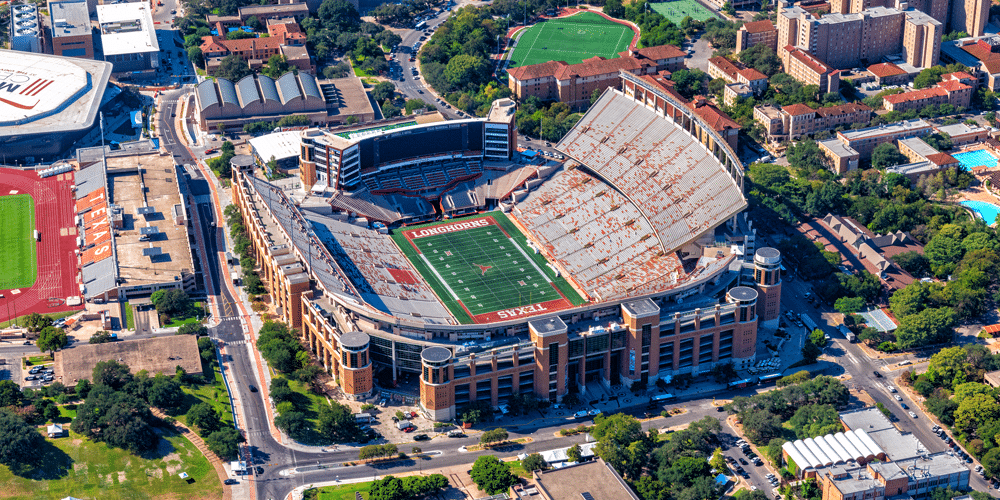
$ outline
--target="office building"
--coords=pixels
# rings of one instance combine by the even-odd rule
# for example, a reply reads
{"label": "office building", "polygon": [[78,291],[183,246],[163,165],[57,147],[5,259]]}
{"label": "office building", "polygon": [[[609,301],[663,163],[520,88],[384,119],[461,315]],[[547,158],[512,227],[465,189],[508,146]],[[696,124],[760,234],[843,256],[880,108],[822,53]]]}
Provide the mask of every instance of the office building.
{"label": "office building", "polygon": [[70,1],[48,2],[51,21],[51,27],[52,53],[55,55],[93,59],[94,55],[93,37],[87,3],[82,0]]}
{"label": "office building", "polygon": [[149,4],[139,2],[98,5],[97,12],[104,60],[112,63],[115,76],[121,79],[154,76],[160,65],[160,50],[152,18]]}
{"label": "office building", "polygon": [[609,87],[620,88],[619,71],[625,71],[635,74],[653,74],[663,71],[676,71],[684,68],[684,58],[687,54],[675,46],[663,45],[624,52],[620,53],[620,57],[608,59],[598,56],[587,59],[580,63],[570,65],[560,60],[508,69],[510,89],[521,101],[532,95],[544,101],[556,101],[563,102],[574,108],[588,106],[594,90],[601,91]]}
{"label": "office building", "polygon": [[736,52],[737,54],[754,46],[762,44],[770,48],[773,52],[777,53],[778,31],[774,24],[769,20],[763,20],[744,23],[737,32]]}

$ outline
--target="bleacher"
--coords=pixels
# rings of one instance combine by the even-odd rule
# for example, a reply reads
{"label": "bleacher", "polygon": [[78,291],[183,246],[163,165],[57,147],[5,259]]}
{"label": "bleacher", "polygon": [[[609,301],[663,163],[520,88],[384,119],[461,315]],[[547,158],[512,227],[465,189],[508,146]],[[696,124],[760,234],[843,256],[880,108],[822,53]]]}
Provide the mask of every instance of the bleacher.
{"label": "bleacher", "polygon": [[458,181],[466,180],[483,172],[482,162],[477,161],[449,161],[444,163],[410,166],[401,168],[362,173],[362,179],[368,190],[376,193],[402,190],[416,194],[435,196],[441,195],[441,190]]}
{"label": "bleacher", "polygon": [[655,289],[668,288],[678,281],[670,276],[684,275],[679,261],[673,253],[661,254],[661,247],[653,229],[638,208],[608,184],[578,169],[564,171],[547,181],[516,206],[513,214],[540,242],[554,259],[577,279],[580,284],[594,297],[607,300],[626,296],[636,289]]}
{"label": "bleacher", "polygon": [[[374,230],[331,217],[309,214],[308,218],[318,237],[338,262],[345,273],[366,302],[396,316],[416,318],[433,323],[447,323],[451,316],[438,300],[432,291],[398,249],[390,237]],[[416,283],[399,283],[389,270],[396,270],[408,273]]]}
{"label": "bleacher", "polygon": [[745,208],[746,203],[740,188],[726,170],[725,166],[697,140],[674,123],[618,92],[607,92],[556,147],[575,159],[626,194],[642,211],[667,250],[675,250],[707,230],[720,224]]}

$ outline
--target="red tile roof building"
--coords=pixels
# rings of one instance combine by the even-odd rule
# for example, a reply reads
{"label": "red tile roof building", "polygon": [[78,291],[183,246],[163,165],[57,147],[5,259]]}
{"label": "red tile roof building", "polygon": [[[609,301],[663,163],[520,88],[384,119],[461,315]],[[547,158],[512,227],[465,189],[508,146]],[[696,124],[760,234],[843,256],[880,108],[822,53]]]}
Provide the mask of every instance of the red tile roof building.
{"label": "red tile roof building", "polygon": [[774,24],[769,20],[763,20],[746,23],[737,31],[736,50],[737,54],[754,46],[762,44],[768,47],[777,54],[777,49],[778,31]]}
{"label": "red tile roof building", "polygon": [[911,78],[910,74],[906,71],[893,63],[880,63],[868,67],[868,71],[874,78],[876,83],[881,86],[896,85],[906,84]]}
{"label": "red tile roof building", "polygon": [[808,52],[793,46],[789,45],[782,49],[785,68],[786,73],[806,85],[819,85],[819,92],[835,92],[839,90],[840,71],[832,68],[812,55]]}
{"label": "red tile roof building", "polygon": [[590,97],[596,89],[601,92],[608,87],[620,88],[621,82],[618,71],[626,71],[636,75],[657,73],[661,71],[676,71],[685,67],[684,60],[686,53],[674,46],[665,45],[621,52],[618,58],[608,59],[598,56],[587,59],[577,64],[568,64],[563,61],[554,61],[508,69],[510,89],[521,100],[534,96],[544,101],[558,101],[563,102],[576,109],[586,106],[590,103]]}
{"label": "red tile roof building", "polygon": [[763,124],[770,140],[795,140],[807,135],[826,130],[832,130],[841,126],[849,126],[855,124],[868,124],[872,111],[867,105],[856,103],[845,103],[837,106],[813,109],[803,104],[796,104],[785,106],[779,109],[773,106],[759,106],[754,109],[754,119]]}
{"label": "red tile roof building", "polygon": [[724,80],[728,83],[742,83],[748,85],[752,90],[754,94],[759,96],[766,91],[768,83],[767,76],[760,72],[752,68],[748,68],[739,62],[735,62],[721,56],[708,59],[708,74],[713,78],[720,78]]}
{"label": "red tile roof building", "polygon": [[969,108],[974,87],[962,83],[957,80],[947,80],[939,83],[934,87],[896,94],[883,97],[883,107],[890,111],[897,111],[918,110],[930,105],[939,105],[947,103],[959,108]]}
{"label": "red tile roof building", "polygon": [[314,72],[315,70],[305,48],[305,36],[298,25],[294,23],[284,23],[267,26],[270,36],[262,38],[247,38],[232,40],[228,40],[221,36],[203,36],[200,47],[205,59],[206,69],[209,74],[214,74],[222,59],[229,55],[234,54],[247,61],[250,67],[255,70],[263,66],[272,55],[284,55],[289,65],[297,68],[301,71]]}

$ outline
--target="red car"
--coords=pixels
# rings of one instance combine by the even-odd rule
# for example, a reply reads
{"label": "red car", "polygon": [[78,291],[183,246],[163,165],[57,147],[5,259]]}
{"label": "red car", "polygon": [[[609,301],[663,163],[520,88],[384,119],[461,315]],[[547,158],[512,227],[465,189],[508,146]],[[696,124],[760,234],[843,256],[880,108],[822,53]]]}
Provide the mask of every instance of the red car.
{"label": "red car", "polygon": [[209,149],[205,151],[205,153],[206,155],[211,154],[213,154],[217,152],[217,150],[215,149]]}
{"label": "red car", "polygon": [[413,432],[413,431],[417,429],[415,428],[417,427],[411,426],[404,429],[404,432],[407,433]]}

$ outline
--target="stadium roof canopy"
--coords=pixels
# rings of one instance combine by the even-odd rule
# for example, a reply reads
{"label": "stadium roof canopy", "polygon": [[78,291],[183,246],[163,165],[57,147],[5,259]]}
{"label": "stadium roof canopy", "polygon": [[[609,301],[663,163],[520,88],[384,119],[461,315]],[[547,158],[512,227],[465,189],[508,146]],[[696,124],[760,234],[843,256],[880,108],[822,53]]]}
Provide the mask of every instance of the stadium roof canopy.
{"label": "stadium roof canopy", "polygon": [[111,74],[112,63],[84,59],[6,50],[0,50],[0,111],[0,137],[25,135],[42,133],[55,134],[89,128],[93,125],[97,111]]}

